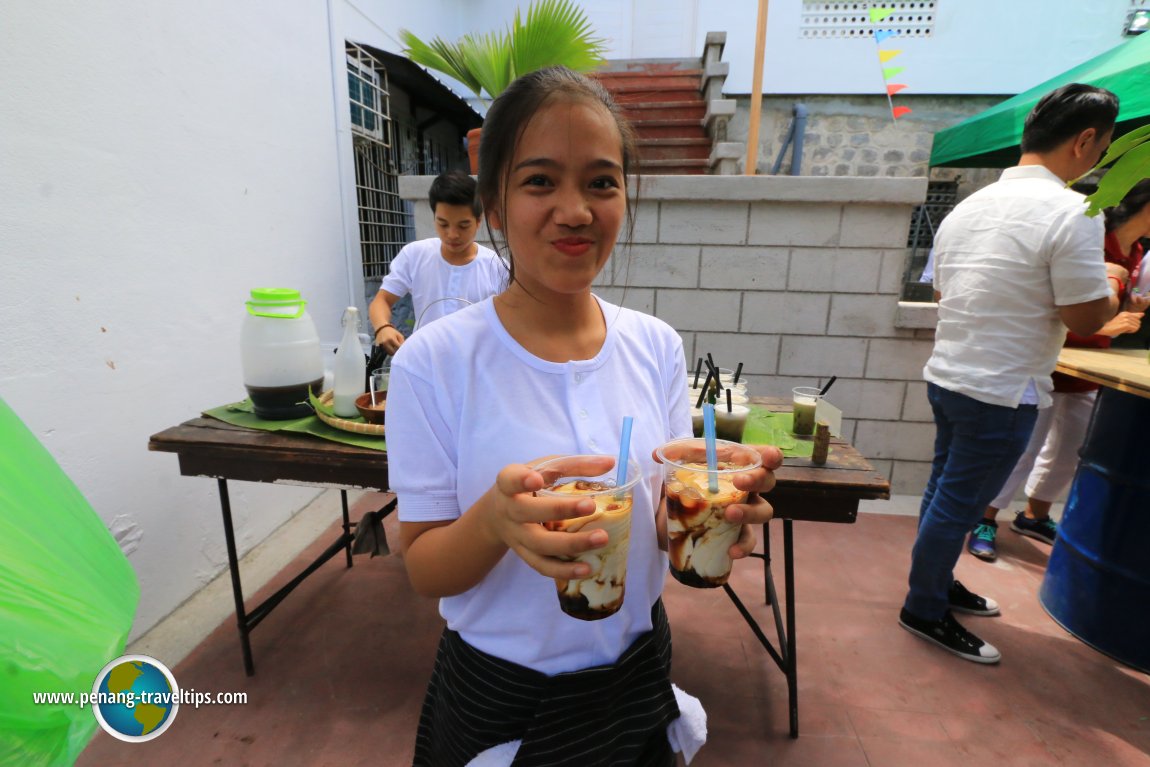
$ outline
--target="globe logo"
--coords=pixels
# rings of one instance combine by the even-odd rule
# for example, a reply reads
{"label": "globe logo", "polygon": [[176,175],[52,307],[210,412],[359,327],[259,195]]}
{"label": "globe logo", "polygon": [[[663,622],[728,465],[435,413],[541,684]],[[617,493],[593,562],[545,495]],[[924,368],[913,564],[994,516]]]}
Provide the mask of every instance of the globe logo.
{"label": "globe logo", "polygon": [[108,663],[97,676],[93,685],[93,711],[101,727],[112,736],[127,742],[145,742],[160,736],[173,722],[179,707],[180,692],[173,674],[163,663],[147,655],[124,655]]}

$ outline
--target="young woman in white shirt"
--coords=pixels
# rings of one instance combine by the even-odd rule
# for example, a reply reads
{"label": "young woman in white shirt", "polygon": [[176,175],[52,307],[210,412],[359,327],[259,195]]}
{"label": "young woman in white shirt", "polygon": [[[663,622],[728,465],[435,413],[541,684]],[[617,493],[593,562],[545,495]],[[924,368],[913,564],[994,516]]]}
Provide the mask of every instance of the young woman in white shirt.
{"label": "young woman in white shirt", "polygon": [[[652,452],[663,443],[692,433],[682,386],[686,362],[678,333],[658,319],[606,303],[592,294],[591,284],[611,254],[629,212],[626,186],[635,158],[633,136],[618,108],[598,83],[564,68],[549,68],[519,78],[494,102],[486,118],[480,158],[479,191],[488,224],[503,245],[512,276],[506,291],[433,324],[410,339],[395,356],[389,390],[388,440],[391,481],[399,501],[404,558],[412,584],[423,595],[437,597],[447,623],[417,734],[415,765],[467,765],[477,755],[519,740],[515,764],[674,764],[666,732],[679,714],[669,680],[671,640],[660,598],[667,570],[665,512],[660,495],[662,480]],[[547,456],[617,452],[624,415],[635,417],[630,451],[645,473],[635,492],[624,604],[614,616],[591,622],[570,618],[559,609],[553,578],[582,578],[588,566],[564,559],[608,544],[606,532],[551,533],[540,523],[589,514],[591,501],[534,497],[544,479],[531,467]],[[738,479],[749,503],[728,507],[728,520],[745,523],[731,557],[745,557],[755,545],[751,525],[770,519],[771,507],[755,493],[770,491],[781,457],[777,449],[763,446],[763,467]],[[601,474],[615,462],[608,456],[586,467]]]}

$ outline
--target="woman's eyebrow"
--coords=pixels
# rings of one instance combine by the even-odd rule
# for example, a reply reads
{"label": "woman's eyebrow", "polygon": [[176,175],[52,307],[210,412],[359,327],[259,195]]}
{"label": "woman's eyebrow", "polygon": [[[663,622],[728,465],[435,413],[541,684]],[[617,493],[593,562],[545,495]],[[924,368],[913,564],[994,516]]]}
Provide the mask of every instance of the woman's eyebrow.
{"label": "woman's eyebrow", "polygon": [[[560,163],[550,158],[542,157],[536,158],[527,158],[518,163],[513,167],[512,173],[527,167],[540,167],[555,168],[560,167]],[[622,172],[622,166],[617,162],[609,158],[601,158],[588,163],[588,167],[595,168],[606,168]]]}

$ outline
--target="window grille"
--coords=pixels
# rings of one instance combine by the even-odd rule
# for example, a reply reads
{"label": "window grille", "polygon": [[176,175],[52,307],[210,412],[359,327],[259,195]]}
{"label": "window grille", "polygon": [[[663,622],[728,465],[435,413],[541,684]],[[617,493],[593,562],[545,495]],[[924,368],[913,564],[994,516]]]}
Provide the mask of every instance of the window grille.
{"label": "window grille", "polygon": [[354,43],[347,43],[348,88],[355,167],[361,257],[364,279],[369,283],[377,283],[387,272],[392,260],[406,242],[414,238],[413,213],[398,194],[398,149],[390,107],[387,74],[382,62]]}
{"label": "window grille", "polygon": [[[804,0],[800,25],[800,37],[805,39],[828,38],[857,38],[871,36],[876,29],[888,30],[901,37],[929,37],[933,35],[935,17],[938,0],[924,0],[885,2],[824,2],[812,0]],[[895,12],[879,23],[871,23],[869,15],[870,8],[893,8]]]}
{"label": "window grille", "polygon": [[903,301],[933,301],[933,289],[930,283],[920,283],[920,277],[926,264],[938,226],[954,207],[957,201],[957,191],[960,178],[948,181],[929,181],[925,202],[914,208],[911,217],[907,246],[910,252],[907,269],[904,278]]}

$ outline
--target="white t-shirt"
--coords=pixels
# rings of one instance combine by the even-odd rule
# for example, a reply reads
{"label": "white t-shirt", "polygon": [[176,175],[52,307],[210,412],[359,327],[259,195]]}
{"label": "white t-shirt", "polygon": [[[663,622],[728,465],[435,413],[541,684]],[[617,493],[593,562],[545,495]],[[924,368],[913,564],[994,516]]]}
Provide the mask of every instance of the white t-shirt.
{"label": "white t-shirt", "polygon": [[1056,309],[1110,296],[1103,256],[1103,218],[1087,218],[1082,195],[1067,188],[1062,180],[1043,166],[1022,166],[1005,169],[999,181],[976,192],[953,209],[941,225],[935,239],[935,287],[941,292],[934,350],[924,369],[925,380],[989,404],[1018,407],[1033,380],[1039,408],[1051,405],[1052,373],[1067,332]]}
{"label": "white t-shirt", "polygon": [[[389,273],[383,278],[380,289],[400,297],[411,293],[415,320],[420,328],[471,303],[476,303],[500,292],[506,287],[508,271],[496,252],[477,243],[478,253],[470,263],[460,266],[450,264],[442,257],[440,238],[431,238],[406,244],[391,262]],[[442,300],[460,298],[466,301]]]}
{"label": "white t-shirt", "polygon": [[462,594],[441,599],[440,610],[447,623],[475,648],[550,675],[614,662],[637,637],[651,628],[650,609],[661,592],[668,565],[666,554],[658,548],[654,518],[662,482],[660,468],[651,457],[653,450],[671,439],[691,436],[691,422],[683,388],[686,372],[681,338],[663,321],[598,300],[609,329],[604,344],[594,359],[558,363],[541,360],[522,348],[503,328],[491,299],[466,308],[414,334],[394,357],[389,388],[387,436],[391,488],[398,494],[400,519],[409,523],[458,519],[492,486],[501,468],[553,455],[595,453],[617,455],[623,417],[634,416],[630,454],[642,467],[645,479],[635,489],[624,605],[614,616],[591,622],[570,617],[560,611],[554,580],[538,573],[509,551],[478,585]]}

